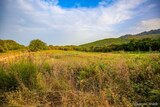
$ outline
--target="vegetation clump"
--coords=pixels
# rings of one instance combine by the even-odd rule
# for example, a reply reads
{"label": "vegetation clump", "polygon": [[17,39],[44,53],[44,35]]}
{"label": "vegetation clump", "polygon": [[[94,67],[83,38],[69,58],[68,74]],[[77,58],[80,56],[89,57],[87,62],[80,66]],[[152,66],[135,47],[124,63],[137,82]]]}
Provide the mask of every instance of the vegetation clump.
{"label": "vegetation clump", "polygon": [[19,44],[16,42],[12,40],[0,40],[0,52],[5,52],[9,50],[15,50],[24,49],[25,47],[24,46]]}
{"label": "vegetation clump", "polygon": [[46,50],[47,48],[46,42],[45,44],[43,41],[42,41],[38,39],[34,40],[32,40],[29,45],[29,50],[32,51]]}

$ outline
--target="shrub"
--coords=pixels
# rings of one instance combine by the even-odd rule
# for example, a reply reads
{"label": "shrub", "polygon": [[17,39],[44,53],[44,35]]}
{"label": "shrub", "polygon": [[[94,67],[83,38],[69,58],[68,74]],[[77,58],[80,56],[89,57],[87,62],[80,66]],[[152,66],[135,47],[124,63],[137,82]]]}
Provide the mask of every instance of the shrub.
{"label": "shrub", "polygon": [[12,75],[14,75],[17,80],[18,81],[21,88],[25,88],[32,89],[38,88],[37,84],[38,84],[36,80],[37,72],[37,67],[32,61],[26,60],[28,61],[21,61],[17,63],[10,66],[9,71],[10,73],[11,71]]}
{"label": "shrub", "polygon": [[1,92],[13,91],[11,90],[16,90],[18,86],[18,82],[14,76],[15,75],[11,75],[13,74],[7,72],[7,71],[2,68],[0,68],[0,92],[3,91]]}
{"label": "shrub", "polygon": [[43,41],[42,41],[38,39],[34,40],[32,40],[29,45],[29,50],[32,51],[46,50],[47,48],[46,42],[45,44]]}

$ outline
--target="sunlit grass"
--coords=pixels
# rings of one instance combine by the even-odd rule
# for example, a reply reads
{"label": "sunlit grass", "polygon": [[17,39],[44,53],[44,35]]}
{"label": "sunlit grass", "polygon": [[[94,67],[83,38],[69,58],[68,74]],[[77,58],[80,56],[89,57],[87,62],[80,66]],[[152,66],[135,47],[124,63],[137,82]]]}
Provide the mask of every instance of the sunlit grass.
{"label": "sunlit grass", "polygon": [[43,51],[34,53],[30,53],[7,62],[1,62],[0,69],[0,104],[4,106],[65,106],[69,107],[72,106],[74,107],[79,106],[88,107],[93,106],[108,107],[113,106],[118,107],[127,106],[131,107],[136,102],[158,102],[160,97],[159,98],[160,80],[160,53],[127,53],[123,52],[117,53],[98,53],[70,51],[59,51]]}

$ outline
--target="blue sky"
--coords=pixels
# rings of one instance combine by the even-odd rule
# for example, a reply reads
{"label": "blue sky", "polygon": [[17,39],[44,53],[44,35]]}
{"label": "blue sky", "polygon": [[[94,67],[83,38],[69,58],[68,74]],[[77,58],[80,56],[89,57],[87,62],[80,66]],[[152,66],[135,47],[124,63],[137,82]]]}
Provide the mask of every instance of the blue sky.
{"label": "blue sky", "polygon": [[57,45],[77,45],[97,40],[107,38],[115,38],[125,34],[129,33],[133,34],[148,30],[160,28],[160,0],[0,0],[0,39],[10,39],[15,40],[21,44],[28,45],[31,40],[36,39],[40,39],[48,44]]}
{"label": "blue sky", "polygon": [[[101,3],[104,1],[102,0],[59,0],[58,3],[58,5],[64,8],[76,8],[81,7],[94,8],[98,6],[100,2]],[[115,0],[105,0],[105,6],[112,4]],[[45,0],[47,1],[49,0]]]}

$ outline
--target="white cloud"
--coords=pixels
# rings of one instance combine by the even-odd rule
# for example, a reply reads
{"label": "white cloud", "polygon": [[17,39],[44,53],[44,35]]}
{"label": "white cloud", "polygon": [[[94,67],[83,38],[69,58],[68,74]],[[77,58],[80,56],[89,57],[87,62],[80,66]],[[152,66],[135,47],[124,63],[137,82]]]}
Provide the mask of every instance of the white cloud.
{"label": "white cloud", "polygon": [[154,29],[159,29],[160,27],[160,18],[154,18],[156,19],[152,19],[144,20],[137,24],[136,29],[136,31],[141,32],[142,31],[146,31]]}
{"label": "white cloud", "polygon": [[[23,34],[30,35],[34,33],[41,35],[45,35],[46,36],[41,36],[39,37],[52,39],[56,38],[61,39],[65,42],[59,44],[73,44],[85,42],[108,37],[113,37],[112,32],[114,32],[113,25],[119,24],[125,21],[133,18],[136,13],[134,10],[136,8],[146,0],[120,0],[112,5],[108,7],[104,7],[103,5],[105,5],[105,0],[101,3],[99,5],[97,8],[75,8],[65,9],[57,5],[58,0],[51,0],[50,4],[43,2],[41,1],[43,0],[10,0],[10,3],[8,7],[9,13],[7,14],[11,14],[12,20],[12,22],[10,18],[6,21],[11,22],[6,26],[13,27],[18,36],[18,34]],[[147,22],[143,21],[140,26],[150,26],[148,25],[158,26],[155,21]],[[14,6],[11,5],[14,4]]]}

